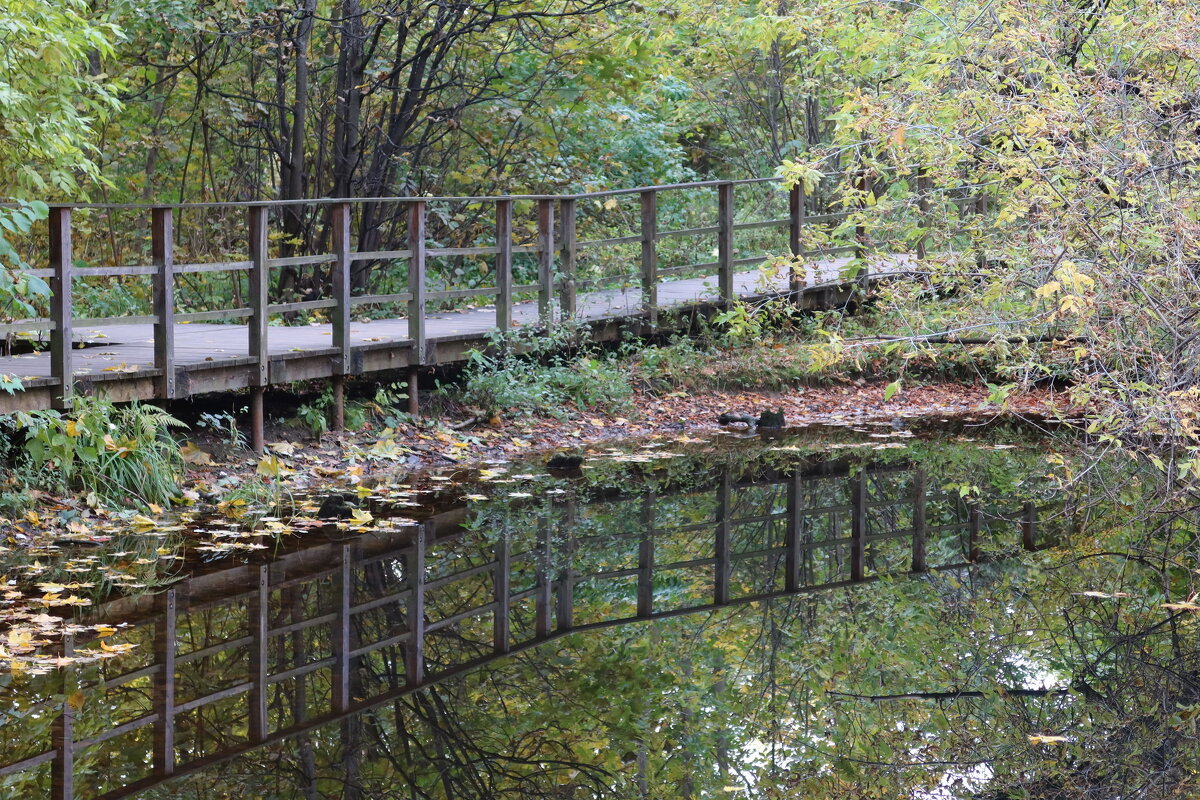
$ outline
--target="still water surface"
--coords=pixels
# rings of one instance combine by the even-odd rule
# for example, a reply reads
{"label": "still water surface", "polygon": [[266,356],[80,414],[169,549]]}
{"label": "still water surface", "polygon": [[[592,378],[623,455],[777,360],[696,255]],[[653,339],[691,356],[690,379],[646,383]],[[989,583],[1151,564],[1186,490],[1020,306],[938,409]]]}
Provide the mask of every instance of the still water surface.
{"label": "still water surface", "polygon": [[[1195,623],[1190,609],[1161,607],[1185,594],[1189,571],[1139,555],[1134,526],[1115,522],[1143,489],[1127,468],[1087,467],[1120,501],[1091,505],[1082,489],[1063,494],[1047,473],[1082,457],[1061,443],[1009,430],[917,434],[876,429],[783,437],[642,442],[591,456],[577,475],[549,475],[539,464],[518,464],[420,482],[381,477],[361,508],[374,519],[307,531],[263,552],[194,551],[158,575],[159,587],[85,608],[89,622],[128,623],[111,641],[136,647],[102,663],[3,679],[0,797],[282,798],[943,798],[1191,796],[1200,695]],[[180,535],[239,528],[213,520]]]}

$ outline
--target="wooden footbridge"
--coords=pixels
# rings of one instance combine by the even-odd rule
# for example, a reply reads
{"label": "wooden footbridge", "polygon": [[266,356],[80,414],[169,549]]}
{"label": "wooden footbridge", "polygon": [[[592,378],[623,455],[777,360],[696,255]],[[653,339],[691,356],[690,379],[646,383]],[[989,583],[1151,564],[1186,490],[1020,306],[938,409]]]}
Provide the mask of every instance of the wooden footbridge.
{"label": "wooden footbridge", "polygon": [[[52,287],[46,316],[0,324],[0,333],[34,344],[33,351],[0,358],[0,372],[21,379],[24,389],[0,397],[0,411],[65,406],[73,394],[102,392],[115,400],[170,400],[208,392],[251,388],[254,441],[260,446],[263,389],[297,380],[331,378],[340,410],[345,377],[387,370],[404,369],[414,390],[419,368],[457,362],[494,332],[576,318],[588,323],[597,338],[613,337],[621,325],[653,331],[665,314],[747,298],[788,295],[813,306],[845,302],[854,288],[876,278],[906,272],[924,253],[926,236],[867,258],[864,230],[846,223],[853,206],[807,197],[800,188],[784,189],[777,179],[691,183],[576,195],[457,198],[403,198],[145,206],[55,206],[49,213],[46,266],[32,271]],[[113,226],[149,223],[149,264],[83,267],[73,257],[73,218],[85,217],[93,229],[98,214]],[[245,226],[243,259],[180,263],[178,219],[218,213],[223,226]],[[149,314],[84,318],[75,313],[76,296],[90,278],[150,283]],[[494,210],[493,243],[460,247],[432,246],[426,226],[431,210],[455,204]],[[237,288],[238,307],[181,311],[179,297],[184,281],[226,273]],[[299,208],[324,221],[326,252],[286,255],[275,225]],[[359,205],[386,203],[393,211],[395,249],[365,248],[352,231]],[[274,302],[273,289],[279,272],[304,268],[321,272],[321,296],[292,302]],[[636,229],[626,236],[580,239],[584,208],[605,208],[628,208],[623,220]],[[490,285],[459,288],[445,268],[431,284],[431,267],[465,259],[487,259]],[[714,219],[674,213],[687,227],[668,227],[660,212],[665,198],[686,197]],[[389,279],[387,294],[364,294],[354,275],[368,268]],[[912,207],[928,216],[932,191],[917,178]],[[329,321],[320,325],[278,325],[285,317],[316,313]],[[537,275],[534,283],[514,284],[516,260],[525,259],[524,276]],[[489,306],[451,312],[437,307],[466,302],[490,302]],[[536,219],[514,229],[514,208]],[[852,255],[857,257],[854,281],[845,272]],[[596,268],[605,252],[616,270]],[[105,292],[105,284],[90,283],[92,294]]]}
{"label": "wooden footbridge", "polygon": [[982,497],[970,504],[915,464],[862,465],[846,459],[809,459],[788,470],[716,471],[697,487],[630,487],[625,494],[516,501],[483,526],[465,506],[442,509],[419,522],[342,540],[311,541],[265,562],[210,567],[156,595],[116,600],[99,609],[96,621],[133,622],[120,636],[141,645],[130,654],[80,674],[46,676],[45,712],[59,714],[49,735],[29,737],[6,725],[0,782],[30,797],[49,786],[52,800],[126,797],[265,747],[324,729],[321,741],[337,740],[336,725],[408,694],[569,634],[736,605],[841,589],[891,576],[971,568],[974,563],[1043,547],[1060,536],[1054,506],[1041,497]]}

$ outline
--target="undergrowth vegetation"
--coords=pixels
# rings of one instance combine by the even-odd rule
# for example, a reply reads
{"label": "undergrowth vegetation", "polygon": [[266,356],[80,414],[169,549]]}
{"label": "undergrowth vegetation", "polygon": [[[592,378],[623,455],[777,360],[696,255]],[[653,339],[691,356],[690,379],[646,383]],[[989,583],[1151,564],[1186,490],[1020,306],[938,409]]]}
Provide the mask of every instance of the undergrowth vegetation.
{"label": "undergrowth vegetation", "polygon": [[[70,491],[82,493],[90,504],[116,507],[166,505],[177,495],[183,469],[183,459],[178,441],[171,434],[185,424],[160,408],[136,402],[119,406],[104,397],[77,396],[69,415],[53,410],[18,413],[9,419],[10,433],[8,457],[17,486],[41,488],[52,491]],[[23,502],[21,493],[12,493],[3,498],[14,506]]]}
{"label": "undergrowth vegetation", "polygon": [[[737,303],[712,317],[664,327],[692,329],[655,342],[632,338],[608,348],[590,342],[582,325],[571,323],[546,333],[524,328],[493,339],[488,351],[474,351],[459,383],[441,388],[440,393],[491,416],[498,414],[544,414],[560,418],[592,408],[626,414],[631,409],[635,390],[654,395],[716,391],[784,391],[848,380],[887,380],[899,386],[937,380],[980,382],[995,386],[1061,378],[1066,372],[1056,366],[1055,350],[1044,343],[1012,341],[997,337],[950,339],[923,332],[953,327],[952,315],[959,313],[952,302],[932,303],[921,331],[908,331],[900,307],[887,296],[874,299],[868,314],[842,311],[803,312],[782,299],[755,304]],[[1037,374],[1028,374],[1029,352],[1037,347],[1045,368]]]}

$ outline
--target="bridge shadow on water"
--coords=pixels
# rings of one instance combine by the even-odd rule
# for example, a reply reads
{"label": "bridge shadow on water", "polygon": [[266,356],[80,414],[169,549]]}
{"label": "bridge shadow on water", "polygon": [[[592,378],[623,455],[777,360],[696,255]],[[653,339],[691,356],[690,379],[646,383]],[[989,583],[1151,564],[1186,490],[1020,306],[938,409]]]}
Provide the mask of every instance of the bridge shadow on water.
{"label": "bridge shadow on water", "polygon": [[[207,564],[158,594],[114,600],[99,608],[98,620],[130,623],[120,638],[140,646],[117,659],[67,672],[67,689],[42,695],[55,712],[28,716],[24,734],[11,725],[4,733],[8,756],[0,780],[22,796],[117,798],[138,795],[191,774],[219,774],[225,764],[258,753],[263,760],[301,741],[301,764],[336,761],[344,785],[356,785],[385,745],[372,720],[410,695],[424,696],[429,687],[504,667],[512,658],[553,658],[555,647],[524,654],[556,640],[607,628],[846,591],[857,585],[965,572],[1049,545],[1066,535],[1071,517],[1031,465],[989,485],[984,466],[947,476],[881,437],[860,448],[811,450],[782,440],[753,448],[753,457],[721,458],[678,456],[653,448],[617,458],[533,492],[503,491],[485,501],[462,500],[463,489],[387,529],[354,536],[330,528],[261,560]],[[980,490],[963,500],[963,474]],[[409,509],[375,507],[380,517]]]}

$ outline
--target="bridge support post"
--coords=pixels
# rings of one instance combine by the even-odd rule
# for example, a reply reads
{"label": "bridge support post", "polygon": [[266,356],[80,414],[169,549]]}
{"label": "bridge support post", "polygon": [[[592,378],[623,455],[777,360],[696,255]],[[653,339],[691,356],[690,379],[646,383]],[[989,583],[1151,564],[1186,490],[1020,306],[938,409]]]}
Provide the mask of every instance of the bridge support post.
{"label": "bridge support post", "polygon": [[158,394],[164,399],[171,399],[175,397],[174,325],[174,259],[173,246],[174,240],[173,213],[171,208],[161,207],[152,209],[151,227],[152,239],[152,258],[155,271],[153,291],[155,321],[154,328],[154,365],[160,371]]}
{"label": "bridge support post", "polygon": [[721,301],[728,305],[736,299],[734,283],[734,186],[732,182],[723,182],[717,186],[718,200],[718,272],[719,294]]}
{"label": "bridge support post", "polygon": [[71,223],[71,209],[67,207],[52,207],[49,213],[49,259],[52,272],[51,282],[50,313],[53,328],[50,335],[51,361],[51,374],[59,383],[59,388],[52,400],[52,406],[57,409],[66,409],[74,392],[74,377],[72,348],[73,330],[72,274],[73,266]]}

